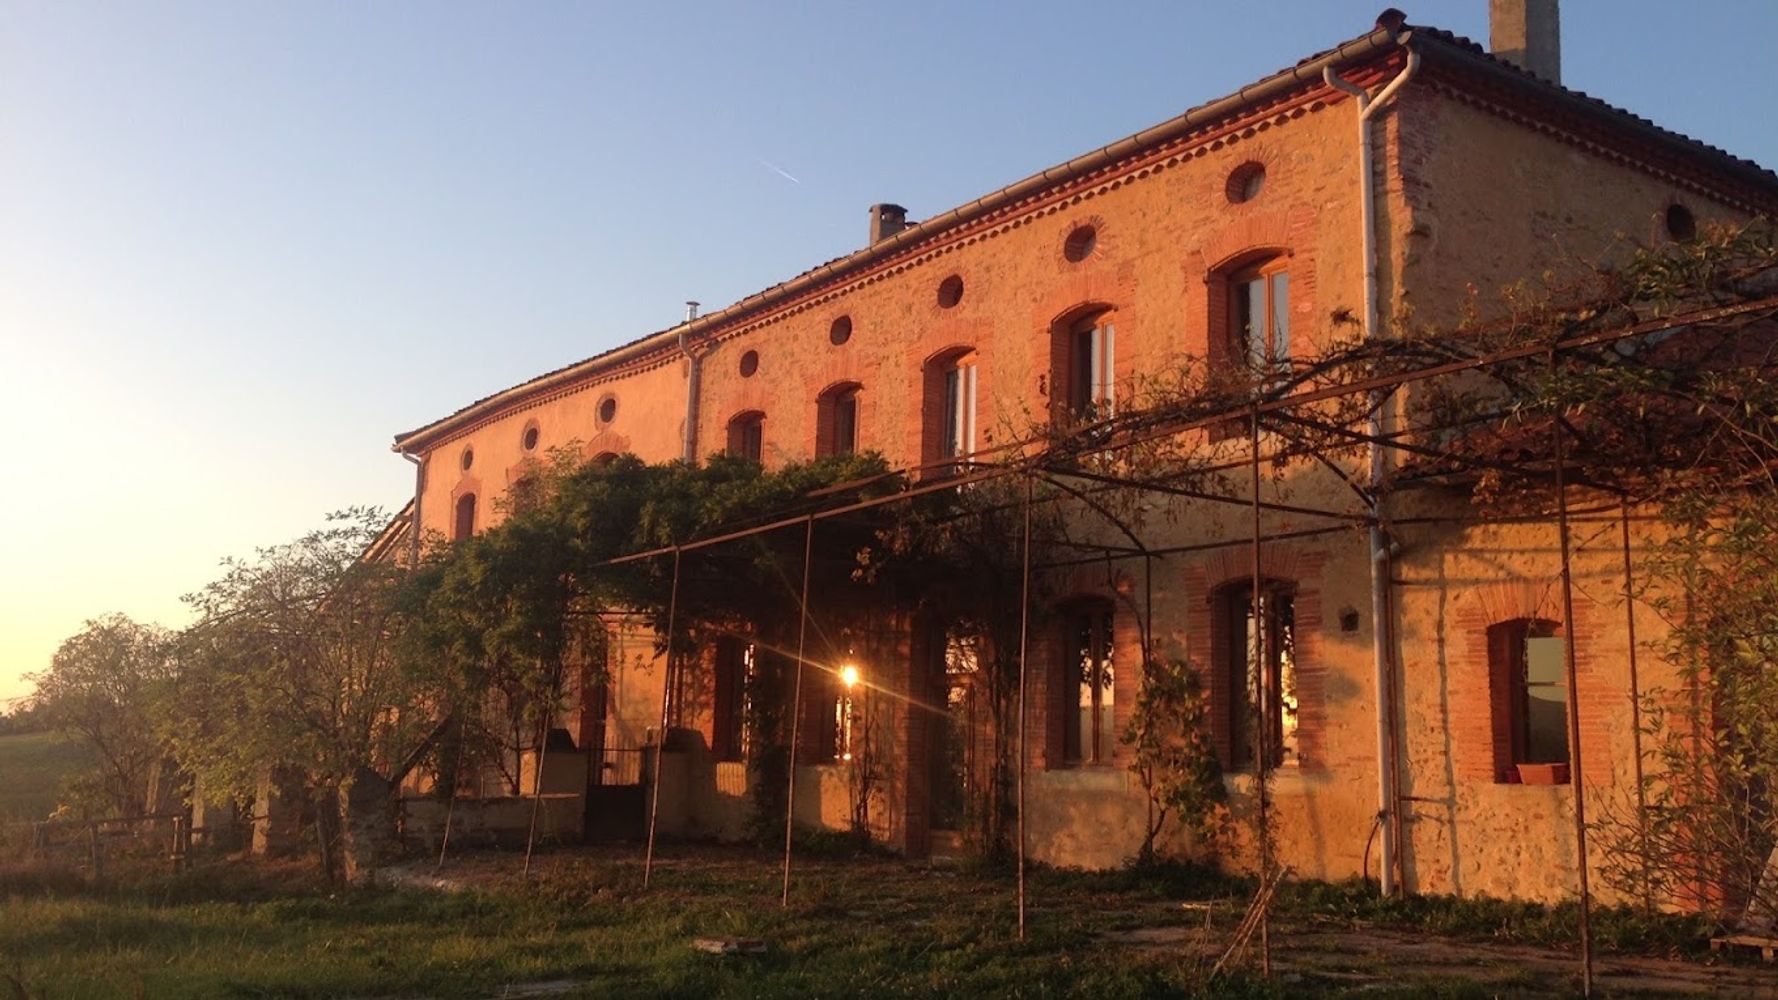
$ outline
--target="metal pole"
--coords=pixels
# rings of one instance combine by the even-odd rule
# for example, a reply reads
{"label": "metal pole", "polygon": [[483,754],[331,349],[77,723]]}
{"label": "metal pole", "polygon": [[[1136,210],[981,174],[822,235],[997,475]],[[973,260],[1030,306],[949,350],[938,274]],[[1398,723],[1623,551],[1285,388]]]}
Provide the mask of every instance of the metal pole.
{"label": "metal pole", "polygon": [[[1561,579],[1566,639],[1564,646],[1567,678],[1568,716],[1571,768],[1570,778],[1574,796],[1574,822],[1579,872],[1579,928],[1581,951],[1583,996],[1592,996],[1593,958],[1590,930],[1590,894],[1584,799],[1584,786],[1580,734],[1569,526],[1565,482],[1565,447],[1560,411],[1554,423],[1555,482],[1557,493],[1561,564]],[[1553,351],[1549,357],[1553,374],[1555,364]]]}
{"label": "metal pole", "polygon": [[1394,605],[1393,560],[1386,553],[1381,568],[1383,573],[1381,630],[1386,634],[1382,691],[1386,692],[1384,717],[1388,738],[1383,742],[1385,779],[1379,786],[1384,789],[1388,808],[1382,836],[1389,847],[1385,873],[1380,874],[1380,883],[1389,883],[1389,894],[1405,892],[1405,880],[1400,846],[1405,840],[1404,804],[1408,801],[1401,793],[1402,730],[1398,723],[1398,700],[1395,693],[1403,687],[1398,681],[1399,667],[1394,641],[1388,641],[1396,616]]}
{"label": "metal pole", "polygon": [[1031,509],[1035,480],[1027,475],[1027,487],[1023,511],[1021,614],[1018,689],[1018,759],[1016,801],[1018,938],[1024,941],[1026,930],[1026,807],[1025,794],[1028,753],[1027,728],[1027,659],[1029,643],[1031,560]]}
{"label": "metal pole", "polygon": [[1620,514],[1630,695],[1638,826],[1641,841],[1644,878],[1643,885],[1644,907],[1652,912],[1651,858],[1648,834],[1640,710],[1640,697],[1633,575],[1628,494],[1620,497]]}
{"label": "metal pole", "polygon": [[529,823],[523,873],[527,877],[530,871],[539,815],[543,799],[542,788],[548,741],[553,725],[554,708],[560,683],[559,670],[552,675],[549,699],[540,727],[540,738],[538,742],[536,772],[534,779],[534,799]]}
{"label": "metal pole", "polygon": [[441,871],[446,859],[449,839],[452,827],[455,801],[458,794],[458,787],[462,779],[462,761],[467,741],[460,718],[457,725],[457,750],[456,761],[451,777],[451,785],[444,822],[439,855],[435,871]]}
{"label": "metal pole", "polygon": [[665,746],[673,676],[673,639],[675,630],[677,598],[680,580],[681,552],[677,546],[672,549],[673,557],[673,571],[668,613],[661,713],[661,724],[656,746],[644,872],[644,889],[649,888],[656,838]]}
{"label": "metal pole", "polygon": [[810,516],[805,519],[805,546],[800,604],[799,628],[793,693],[791,731],[787,771],[787,799],[785,809],[785,836],[781,906],[787,908],[789,895],[794,824],[797,746],[800,736],[800,718],[802,710],[802,685],[806,644],[806,634],[809,617],[809,594],[814,518]]}
{"label": "metal pole", "polygon": [[1263,596],[1261,535],[1259,411],[1256,407],[1251,414],[1250,432],[1251,456],[1252,578],[1250,606],[1253,635],[1252,652],[1258,684],[1258,704],[1256,736],[1257,798],[1261,863],[1260,891],[1262,899],[1260,924],[1262,975],[1269,978],[1271,971],[1269,932],[1270,897],[1268,887],[1272,874],[1272,839],[1269,814],[1270,697],[1272,687],[1268,657],[1267,626]]}

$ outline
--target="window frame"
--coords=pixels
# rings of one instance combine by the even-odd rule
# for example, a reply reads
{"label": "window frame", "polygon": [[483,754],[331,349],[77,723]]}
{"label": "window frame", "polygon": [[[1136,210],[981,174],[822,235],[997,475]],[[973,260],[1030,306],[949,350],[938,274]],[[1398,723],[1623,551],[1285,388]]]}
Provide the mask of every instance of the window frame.
{"label": "window frame", "polygon": [[977,448],[979,392],[979,353],[971,347],[951,347],[930,357],[921,368],[924,399],[921,432],[923,461],[929,464],[925,475],[939,477],[960,473]]}
{"label": "window frame", "polygon": [[728,421],[726,451],[729,455],[763,464],[763,428],[765,412],[757,410],[750,410],[736,415]]}
{"label": "window frame", "polygon": [[748,691],[755,673],[757,652],[755,644],[737,636],[724,636],[717,641],[713,671],[711,751],[714,759],[720,762],[740,762],[748,759],[750,749],[746,719],[750,705]]}
{"label": "window frame", "polygon": [[856,454],[859,450],[859,436],[862,384],[850,381],[837,384],[823,391],[817,399],[817,428],[816,457],[823,457]]}
{"label": "window frame", "polygon": [[1109,418],[1116,409],[1116,347],[1115,310],[1104,309],[1082,316],[1067,325],[1065,334],[1066,386],[1065,412],[1075,421],[1088,422]]}
{"label": "window frame", "polygon": [[[1057,696],[1054,700],[1061,719],[1061,752],[1058,759],[1064,767],[1104,767],[1115,763],[1117,741],[1115,718],[1116,680],[1120,667],[1116,653],[1116,612],[1114,602],[1104,598],[1084,598],[1065,605],[1062,612]],[[1090,658],[1096,665],[1089,681],[1085,669]],[[1079,640],[1085,634],[1084,646]]]}
{"label": "window frame", "polygon": [[[1255,260],[1230,270],[1225,278],[1226,322],[1222,334],[1226,343],[1227,356],[1240,366],[1256,372],[1275,374],[1288,368],[1290,359],[1290,259],[1287,254],[1279,253]],[[1259,351],[1255,350],[1253,332],[1244,317],[1252,300],[1244,291],[1257,283],[1261,287],[1266,308],[1263,314],[1268,320],[1260,335],[1262,341]]]}
{"label": "window frame", "polygon": [[1264,711],[1267,737],[1266,762],[1268,769],[1301,765],[1300,637],[1296,628],[1296,584],[1285,579],[1261,579],[1261,613],[1265,629],[1265,664],[1262,672],[1252,635],[1253,580],[1234,580],[1217,589],[1216,602],[1221,625],[1214,666],[1222,673],[1222,686],[1226,692],[1221,721],[1227,732],[1226,769],[1237,773],[1257,770],[1259,756],[1254,748],[1261,734],[1254,730],[1260,711]]}
{"label": "window frame", "polygon": [[[1530,678],[1532,640],[1552,640],[1565,644],[1568,640],[1559,622],[1532,617],[1500,621],[1487,628],[1491,722],[1495,779],[1496,783],[1518,783],[1518,767],[1523,764],[1572,766],[1572,749],[1569,745],[1568,719],[1571,708],[1568,699],[1566,647],[1561,648],[1562,659],[1554,680],[1533,682]],[[1561,750],[1558,759],[1537,760],[1532,757],[1549,755],[1533,753],[1533,714],[1530,707],[1532,687],[1553,689],[1557,696],[1549,700],[1561,705],[1560,721],[1553,735]]]}
{"label": "window frame", "polygon": [[458,495],[453,504],[453,528],[452,541],[459,541],[472,537],[475,531],[478,500],[475,492],[469,491]]}
{"label": "window frame", "polygon": [[954,358],[942,370],[944,413],[942,433],[940,441],[940,458],[964,459],[974,453],[976,447],[977,393],[977,361],[974,352]]}

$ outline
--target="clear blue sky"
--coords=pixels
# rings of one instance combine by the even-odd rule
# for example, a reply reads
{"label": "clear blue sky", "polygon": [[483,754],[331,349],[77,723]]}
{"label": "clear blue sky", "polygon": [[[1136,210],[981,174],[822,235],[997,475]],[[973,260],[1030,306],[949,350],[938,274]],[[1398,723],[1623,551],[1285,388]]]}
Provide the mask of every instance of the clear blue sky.
{"label": "clear blue sky", "polygon": [[[1098,5],[1052,3],[565,4],[325,3],[0,3],[0,418],[11,485],[0,557],[0,700],[16,693],[82,619],[114,609],[176,626],[186,621],[178,597],[211,578],[218,558],[294,536],[345,504],[400,505],[411,487],[410,466],[387,451],[389,438],[492,391],[676,322],[688,297],[716,308],[863,244],[867,205],[888,199],[924,218],[1225,93],[1370,27],[1383,0]],[[1568,1],[1562,15],[1568,84],[1766,165],[1778,164],[1778,2]],[[1411,19],[1485,40],[1486,0],[1403,5]]]}

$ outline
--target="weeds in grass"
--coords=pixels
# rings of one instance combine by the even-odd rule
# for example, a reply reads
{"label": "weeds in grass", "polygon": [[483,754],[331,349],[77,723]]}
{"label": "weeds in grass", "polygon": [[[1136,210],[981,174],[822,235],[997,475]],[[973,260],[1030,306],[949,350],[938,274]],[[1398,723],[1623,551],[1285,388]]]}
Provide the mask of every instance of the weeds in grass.
{"label": "weeds in grass", "polygon": [[[395,888],[345,890],[316,882],[308,868],[209,860],[181,876],[145,874],[100,885],[46,882],[0,892],[0,963],[23,985],[57,984],[57,995],[388,995],[487,996],[507,984],[572,979],[590,996],[952,995],[1274,997],[1343,995],[1362,983],[1366,996],[1489,996],[1513,970],[1488,969],[1491,990],[1450,975],[1418,978],[1372,962],[1262,981],[1247,970],[1209,981],[1202,962],[1183,944],[1145,944],[1108,935],[1113,930],[1172,928],[1179,936],[1156,940],[1218,940],[1252,889],[1246,880],[1191,866],[1147,866],[1092,873],[1039,868],[1034,871],[1028,940],[1017,941],[1008,881],[997,872],[940,871],[883,858],[801,859],[789,909],[779,908],[776,857],[739,850],[668,851],[651,890],[642,893],[636,860],[572,852],[545,854],[531,878],[520,876],[508,855],[465,855],[449,869],[466,887],[454,893]],[[1443,899],[1381,900],[1357,882],[1290,885],[1281,892],[1278,919],[1419,928],[1454,936],[1563,944],[1572,938],[1572,911],[1521,904]],[[1602,945],[1632,950],[1688,950],[1688,926],[1614,911],[1594,921]],[[726,959],[695,953],[690,940],[710,936],[755,937],[769,943],[766,955]],[[1223,920],[1206,930],[1203,909],[1181,910],[1181,899],[1209,900]]]}

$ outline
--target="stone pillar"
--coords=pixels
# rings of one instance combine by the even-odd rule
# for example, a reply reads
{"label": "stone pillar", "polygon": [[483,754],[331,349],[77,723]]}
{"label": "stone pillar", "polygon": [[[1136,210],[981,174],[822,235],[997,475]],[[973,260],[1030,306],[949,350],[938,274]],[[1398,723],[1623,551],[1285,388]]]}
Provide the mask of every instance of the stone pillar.
{"label": "stone pillar", "polygon": [[252,817],[253,825],[251,850],[254,855],[269,856],[288,854],[297,849],[301,839],[302,797],[300,786],[288,772],[274,771],[262,776],[256,792]]}
{"label": "stone pillar", "polygon": [[399,853],[395,835],[394,788],[384,777],[366,768],[359,768],[355,774],[340,784],[339,805],[341,824],[339,840],[342,865],[346,880],[351,883],[369,882],[376,868],[391,861]]}

